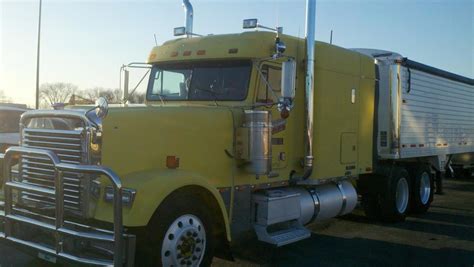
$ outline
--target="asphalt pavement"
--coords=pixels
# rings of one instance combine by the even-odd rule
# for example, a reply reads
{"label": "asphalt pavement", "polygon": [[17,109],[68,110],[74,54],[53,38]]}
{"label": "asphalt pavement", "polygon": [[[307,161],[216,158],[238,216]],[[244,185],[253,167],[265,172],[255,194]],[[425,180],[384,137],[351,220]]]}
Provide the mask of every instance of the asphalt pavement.
{"label": "asphalt pavement", "polygon": [[[474,178],[470,179],[450,179],[445,181],[445,195],[436,195],[431,208],[426,214],[414,217],[410,215],[405,223],[387,224],[379,223],[368,220],[359,209],[349,215],[309,226],[314,233],[309,239],[279,248],[271,247],[255,241],[238,250],[236,254],[237,258],[235,262],[215,259],[213,266],[383,266],[459,266],[474,267]],[[22,266],[54,266],[22,253],[16,249],[0,244],[0,267]]]}

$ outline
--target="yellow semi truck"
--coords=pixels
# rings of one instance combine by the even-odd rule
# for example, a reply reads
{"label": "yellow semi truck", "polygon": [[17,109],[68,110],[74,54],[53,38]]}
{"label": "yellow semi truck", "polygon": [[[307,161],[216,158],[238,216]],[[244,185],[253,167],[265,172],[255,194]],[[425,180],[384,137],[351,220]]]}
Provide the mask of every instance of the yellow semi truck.
{"label": "yellow semi truck", "polygon": [[[148,57],[150,72],[145,105],[110,107],[104,99],[99,99],[95,106],[67,108],[63,110],[37,110],[25,112],[21,121],[21,146],[9,148],[5,153],[0,210],[0,239],[28,250],[44,260],[55,262],[63,260],[94,265],[133,266],[208,266],[214,256],[231,258],[232,245],[252,232],[259,240],[279,247],[310,237],[310,231],[304,227],[309,223],[351,213],[359,199],[368,216],[385,221],[402,221],[408,212],[421,213],[428,209],[433,198],[434,183],[433,174],[444,172],[452,155],[474,153],[474,122],[463,117],[473,115],[474,81],[405,59],[393,52],[362,49],[351,50],[315,41],[315,0],[308,0],[306,39],[284,35],[281,28],[265,31],[249,31],[237,34],[198,36],[192,31],[193,10],[189,1],[183,0],[186,11],[186,27],[175,29],[175,33],[187,35],[153,48]],[[244,28],[265,28],[252,18],[244,21]],[[447,99],[442,108],[435,104]]]}

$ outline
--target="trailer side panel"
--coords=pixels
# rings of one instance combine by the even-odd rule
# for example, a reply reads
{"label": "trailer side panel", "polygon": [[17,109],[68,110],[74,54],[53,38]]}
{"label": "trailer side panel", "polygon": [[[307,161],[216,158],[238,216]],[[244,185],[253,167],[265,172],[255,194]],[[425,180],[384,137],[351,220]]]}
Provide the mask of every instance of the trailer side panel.
{"label": "trailer side panel", "polygon": [[465,153],[474,151],[474,86],[469,84],[419,70],[399,65],[400,97],[400,140],[399,144],[400,158],[406,158]]}

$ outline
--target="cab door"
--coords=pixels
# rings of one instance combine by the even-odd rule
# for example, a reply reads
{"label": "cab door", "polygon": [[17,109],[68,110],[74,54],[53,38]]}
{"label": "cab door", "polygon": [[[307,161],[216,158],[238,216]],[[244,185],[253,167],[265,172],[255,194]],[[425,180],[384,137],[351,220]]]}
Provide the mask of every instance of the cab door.
{"label": "cab door", "polygon": [[287,121],[281,117],[277,107],[278,99],[281,95],[281,74],[282,76],[281,64],[271,62],[267,62],[260,65],[258,70],[259,74],[256,93],[255,102],[263,110],[268,110],[272,115],[272,169],[276,172],[287,167],[288,151],[287,152],[288,133],[286,125]]}

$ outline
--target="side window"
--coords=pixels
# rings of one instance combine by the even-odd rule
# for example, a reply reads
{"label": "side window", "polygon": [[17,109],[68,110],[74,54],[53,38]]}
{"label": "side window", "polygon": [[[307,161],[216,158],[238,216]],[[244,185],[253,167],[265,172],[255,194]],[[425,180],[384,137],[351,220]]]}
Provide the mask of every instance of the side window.
{"label": "side window", "polygon": [[165,98],[178,99],[186,99],[187,95],[186,76],[180,71],[165,71],[159,70],[161,71],[156,71],[155,76],[155,80],[153,86],[152,93],[156,95],[162,95],[167,97]]}
{"label": "side window", "polygon": [[[171,98],[186,98],[187,96],[186,91],[185,80],[185,76],[181,73],[177,72],[173,72],[165,71],[163,73],[162,94],[166,95]],[[180,86],[175,86],[178,85]]]}
{"label": "side window", "polygon": [[262,74],[264,74],[260,76],[260,81],[257,96],[257,102],[264,103],[272,103],[276,101],[274,95],[280,96],[281,90],[281,69],[274,66],[264,65],[261,69]]}

